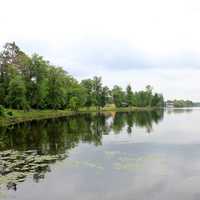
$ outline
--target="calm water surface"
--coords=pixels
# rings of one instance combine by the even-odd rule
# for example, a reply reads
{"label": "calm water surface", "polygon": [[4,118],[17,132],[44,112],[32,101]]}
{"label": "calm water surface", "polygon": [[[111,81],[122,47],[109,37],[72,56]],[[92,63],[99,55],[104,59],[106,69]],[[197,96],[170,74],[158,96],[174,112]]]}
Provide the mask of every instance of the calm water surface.
{"label": "calm water surface", "polygon": [[69,200],[131,200],[135,199],[140,200],[195,200],[200,199],[200,191],[199,187],[200,179],[200,109],[178,109],[164,111],[125,113],[115,113],[95,115],[96,114],[86,114],[74,117],[21,124],[5,128],[0,128],[0,199],[15,200]]}

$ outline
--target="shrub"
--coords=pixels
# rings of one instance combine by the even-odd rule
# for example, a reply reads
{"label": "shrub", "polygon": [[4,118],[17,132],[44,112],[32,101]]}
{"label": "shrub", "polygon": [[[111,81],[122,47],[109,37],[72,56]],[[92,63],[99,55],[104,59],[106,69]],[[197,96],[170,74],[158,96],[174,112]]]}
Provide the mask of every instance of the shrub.
{"label": "shrub", "polygon": [[13,116],[13,112],[12,111],[8,111],[7,113],[9,116]]}
{"label": "shrub", "polygon": [[1,104],[0,107],[0,116],[5,116],[6,114],[6,110],[5,109]]}
{"label": "shrub", "polygon": [[69,102],[69,106],[72,111],[78,111],[78,109],[80,106],[80,102],[78,98],[76,97],[72,97]]}

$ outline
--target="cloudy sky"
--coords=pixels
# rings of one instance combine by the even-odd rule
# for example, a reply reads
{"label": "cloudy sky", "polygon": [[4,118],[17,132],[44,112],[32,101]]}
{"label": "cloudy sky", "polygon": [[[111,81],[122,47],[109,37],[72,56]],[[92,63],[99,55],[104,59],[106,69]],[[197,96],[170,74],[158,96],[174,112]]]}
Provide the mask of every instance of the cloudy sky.
{"label": "cloudy sky", "polygon": [[111,87],[115,84],[125,86],[130,83],[136,90],[144,88],[148,84],[153,85],[156,91],[162,92],[166,98],[172,99],[177,98],[191,99],[195,101],[200,101],[200,0],[0,0],[0,48],[6,41],[16,41],[19,47],[30,55],[36,52],[40,54],[53,63],[61,66],[79,80],[97,75],[103,76],[103,82]]}

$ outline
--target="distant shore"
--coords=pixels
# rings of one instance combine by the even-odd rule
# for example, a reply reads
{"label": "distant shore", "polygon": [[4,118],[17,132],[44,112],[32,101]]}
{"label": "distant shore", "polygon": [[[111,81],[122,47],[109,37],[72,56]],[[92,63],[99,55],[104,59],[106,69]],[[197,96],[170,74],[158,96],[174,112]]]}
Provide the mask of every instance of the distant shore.
{"label": "distant shore", "polygon": [[142,111],[151,111],[159,108],[151,107],[122,107],[118,108],[114,107],[106,107],[99,110],[93,107],[88,109],[87,108],[83,108],[76,112],[75,111],[67,110],[33,110],[27,111],[8,109],[8,111],[10,111],[14,114],[11,116],[0,117],[0,127],[7,126],[24,122],[47,119],[65,117],[80,114],[85,113],[89,113],[108,112],[123,112]]}

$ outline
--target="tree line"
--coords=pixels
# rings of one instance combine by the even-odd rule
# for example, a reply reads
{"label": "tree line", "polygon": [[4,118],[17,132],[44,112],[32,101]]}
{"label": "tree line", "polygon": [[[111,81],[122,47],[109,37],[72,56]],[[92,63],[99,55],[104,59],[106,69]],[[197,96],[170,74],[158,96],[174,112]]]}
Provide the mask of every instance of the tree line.
{"label": "tree line", "polygon": [[179,108],[184,107],[193,107],[198,106],[198,103],[195,103],[190,100],[185,100],[179,99],[181,100],[174,99],[176,100],[170,100],[166,101],[165,105],[167,106],[171,104],[172,105],[175,107]]}
{"label": "tree line", "polygon": [[108,104],[115,104],[116,107],[130,107],[134,106],[139,107],[160,107],[164,105],[163,94],[154,93],[152,86],[147,86],[143,91],[132,91],[130,84],[124,91],[121,86],[116,85],[111,89],[108,87],[103,85],[101,77],[96,76],[91,79],[86,79],[79,82],[72,76],[66,72],[63,68],[53,65],[48,61],[46,61],[43,57],[36,54],[29,56],[25,53],[14,43],[6,43],[0,53],[0,105],[8,108],[28,110],[32,108],[35,109],[64,109],[68,108],[77,111],[80,107],[85,107],[89,108],[95,106],[98,110],[104,107]]}

